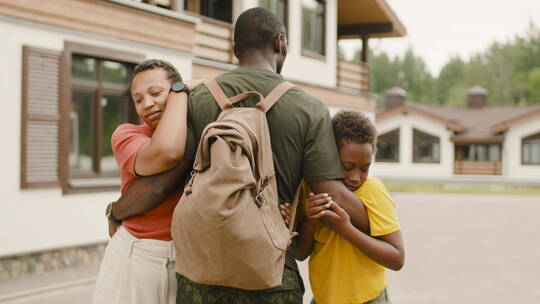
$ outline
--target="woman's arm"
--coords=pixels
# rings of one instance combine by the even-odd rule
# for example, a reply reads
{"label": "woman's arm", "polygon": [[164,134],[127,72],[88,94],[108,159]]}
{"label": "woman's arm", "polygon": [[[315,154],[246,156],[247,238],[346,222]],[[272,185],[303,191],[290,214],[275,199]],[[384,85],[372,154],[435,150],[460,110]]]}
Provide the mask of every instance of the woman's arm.
{"label": "woman's arm", "polygon": [[372,260],[385,267],[396,271],[401,269],[404,264],[405,255],[402,237],[399,230],[390,234],[377,237],[372,237],[355,228],[350,221],[349,215],[340,207],[335,202],[331,202],[330,209],[324,211],[325,224],[331,229],[337,232],[361,251]]}
{"label": "woman's arm", "polygon": [[[135,171],[138,175],[147,176],[163,172],[172,168],[183,158],[184,151],[187,133],[186,119],[187,115],[188,97],[185,92],[169,92],[165,109],[162,117],[151,139],[140,148],[137,154],[135,162]],[[190,90],[195,88],[202,83],[202,80],[193,80],[187,84]],[[168,92],[161,92],[162,95]]]}

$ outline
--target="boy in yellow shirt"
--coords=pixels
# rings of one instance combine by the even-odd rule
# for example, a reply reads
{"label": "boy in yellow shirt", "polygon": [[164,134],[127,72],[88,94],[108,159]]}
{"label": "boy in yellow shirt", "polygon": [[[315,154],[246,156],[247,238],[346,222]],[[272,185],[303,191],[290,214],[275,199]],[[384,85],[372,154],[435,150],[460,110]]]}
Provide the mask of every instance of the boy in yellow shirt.
{"label": "boy in yellow shirt", "polygon": [[348,214],[325,193],[317,194],[310,193],[304,203],[305,216],[298,225],[297,260],[303,260],[311,255],[309,262],[309,275],[315,303],[320,304],[331,304],[390,303],[386,290],[385,268],[400,270],[404,263],[404,248],[398,220],[396,216],[395,205],[383,183],[374,177],[367,177],[376,147],[376,130],[368,118],[359,112],[339,112],[333,119],[334,131],[342,164],[345,170],[345,177],[342,181],[350,191],[354,192],[364,203],[370,223],[370,235],[365,234],[352,225]]}

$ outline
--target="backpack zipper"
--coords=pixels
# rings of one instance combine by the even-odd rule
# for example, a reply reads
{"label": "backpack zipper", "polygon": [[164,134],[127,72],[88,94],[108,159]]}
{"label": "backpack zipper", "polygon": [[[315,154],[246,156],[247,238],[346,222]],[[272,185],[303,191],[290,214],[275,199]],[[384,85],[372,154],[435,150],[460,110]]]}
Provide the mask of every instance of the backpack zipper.
{"label": "backpack zipper", "polygon": [[186,184],[185,192],[186,196],[189,196],[192,192],[192,187],[195,176],[200,172],[196,170],[193,170],[190,175],[190,179],[187,185]]}

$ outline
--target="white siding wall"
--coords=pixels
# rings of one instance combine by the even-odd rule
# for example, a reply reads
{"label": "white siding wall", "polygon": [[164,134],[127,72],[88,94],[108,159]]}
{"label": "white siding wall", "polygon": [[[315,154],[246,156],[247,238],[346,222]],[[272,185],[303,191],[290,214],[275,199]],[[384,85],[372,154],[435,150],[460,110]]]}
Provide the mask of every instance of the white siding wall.
{"label": "white siding wall", "polygon": [[159,58],[168,60],[178,68],[186,79],[191,78],[191,55],[185,54],[118,40],[53,28],[48,26],[25,23],[6,18],[0,18],[0,34],[3,38],[0,51],[0,91],[3,92],[1,127],[4,133],[0,151],[1,182],[0,217],[0,256],[39,250],[103,241],[107,239],[107,223],[104,216],[105,205],[119,196],[119,192],[109,192],[90,194],[75,194],[63,196],[59,188],[40,190],[20,190],[20,181],[21,109],[22,46],[26,45],[61,51],[66,40],[123,51],[143,54],[148,58]]}
{"label": "white siding wall", "polygon": [[531,179],[535,181],[540,181],[540,165],[522,165],[521,146],[522,138],[540,132],[540,118],[536,118],[515,126],[508,130],[505,136],[505,140],[503,144],[503,174],[511,178],[522,178]]}
{"label": "white siding wall", "polygon": [[[330,0],[326,1],[326,34],[325,38],[326,48],[326,55],[323,60],[302,56],[302,5],[300,0],[288,0],[288,55],[282,72],[285,77],[289,79],[332,88],[336,86],[337,27],[337,0]],[[236,6],[245,9],[259,5],[259,0],[245,0],[241,2]],[[236,15],[241,13],[240,9],[235,9]]]}
{"label": "white siding wall", "polygon": [[[453,169],[454,149],[450,139],[452,132],[446,129],[444,125],[429,119],[412,114],[395,116],[375,123],[379,134],[382,134],[400,128],[400,138],[399,163],[394,163],[376,162],[371,170],[372,174],[376,176],[383,177],[423,178],[428,177],[449,177],[453,175]],[[423,132],[440,137],[440,163],[433,164],[413,163],[412,159],[413,155],[412,149],[413,145],[413,127]]]}

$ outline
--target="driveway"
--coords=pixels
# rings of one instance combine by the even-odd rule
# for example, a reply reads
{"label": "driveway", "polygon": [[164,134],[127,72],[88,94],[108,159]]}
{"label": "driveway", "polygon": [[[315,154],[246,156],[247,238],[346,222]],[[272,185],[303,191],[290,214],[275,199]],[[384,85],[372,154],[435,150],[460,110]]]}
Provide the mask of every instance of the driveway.
{"label": "driveway", "polygon": [[472,194],[394,193],[393,197],[397,205],[406,248],[406,265],[400,272],[388,271],[390,295],[394,304],[449,304],[482,303],[499,304],[508,303],[519,304],[540,303],[540,210],[540,196],[519,196]]}

